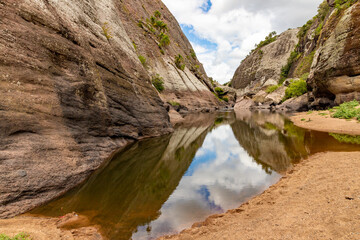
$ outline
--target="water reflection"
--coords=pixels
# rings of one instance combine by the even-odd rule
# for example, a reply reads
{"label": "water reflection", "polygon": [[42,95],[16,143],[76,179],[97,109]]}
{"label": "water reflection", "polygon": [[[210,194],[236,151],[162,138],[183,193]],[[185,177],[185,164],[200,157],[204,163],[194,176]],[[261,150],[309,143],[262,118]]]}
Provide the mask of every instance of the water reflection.
{"label": "water reflection", "polygon": [[219,115],[205,115],[189,116],[189,120],[178,127],[172,135],[146,140],[133,144],[116,155],[106,168],[91,177],[87,183],[55,201],[33,211],[32,213],[50,216],[60,216],[74,211],[87,217],[92,224],[99,226],[103,235],[110,239],[152,239],[164,234],[177,232],[187,227],[211,214],[225,211],[238,206],[249,198],[261,192],[280,178],[280,173],[284,172],[291,164],[312,153],[329,150],[350,151],[359,149],[352,144],[341,144],[328,134],[306,131],[296,127],[284,117],[278,114],[241,112],[243,113],[223,113]]}

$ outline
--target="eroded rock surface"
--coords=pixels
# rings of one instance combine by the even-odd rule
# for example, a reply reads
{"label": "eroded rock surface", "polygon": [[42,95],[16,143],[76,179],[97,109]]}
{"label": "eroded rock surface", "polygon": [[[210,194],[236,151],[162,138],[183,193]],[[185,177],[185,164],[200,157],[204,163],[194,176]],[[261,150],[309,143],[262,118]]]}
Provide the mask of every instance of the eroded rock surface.
{"label": "eroded rock surface", "polygon": [[[59,195],[83,181],[109,157],[113,151],[131,141],[145,137],[162,135],[172,131],[167,111],[161,98],[168,100],[170,95],[185,101],[184,105],[209,108],[218,104],[207,84],[207,76],[195,56],[188,60],[185,54],[191,55],[191,46],[174,18],[160,0],[125,1],[105,0],[101,1],[7,0],[0,0],[0,177],[0,218],[10,217],[26,211]],[[152,34],[137,26],[138,20],[148,18],[153,14],[156,9],[162,12],[162,20],[168,25],[171,42],[162,55]],[[162,75],[165,83],[165,91],[161,97],[150,82],[154,73]],[[174,68],[173,59],[175,53],[184,55],[185,71]],[[138,55],[145,55],[149,65],[143,66],[139,60]],[[198,65],[193,72],[189,70],[193,65]]]}
{"label": "eroded rock surface", "polygon": [[236,71],[232,81],[232,86],[237,89],[245,89],[246,92],[252,91],[256,91],[262,87],[266,87],[270,85],[276,85],[280,77],[281,68],[286,64],[290,55],[298,41],[297,37],[298,29],[291,29],[278,36],[277,40],[265,46],[258,50],[256,50],[252,53],[244,60]]}
{"label": "eroded rock surface", "polygon": [[339,104],[345,101],[353,100],[354,98],[359,100],[360,86],[360,35],[360,3],[358,2],[339,15],[334,11],[324,28],[320,41],[319,46],[314,58],[309,79],[309,83],[313,89],[313,92],[316,98],[326,97],[330,99],[335,99],[335,102]]}

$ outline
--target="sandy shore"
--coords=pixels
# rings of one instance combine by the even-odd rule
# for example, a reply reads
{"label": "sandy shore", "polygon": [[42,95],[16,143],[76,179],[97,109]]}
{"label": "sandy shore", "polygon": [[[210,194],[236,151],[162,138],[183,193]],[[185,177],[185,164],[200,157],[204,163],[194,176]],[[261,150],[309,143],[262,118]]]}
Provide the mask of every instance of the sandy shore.
{"label": "sandy shore", "polygon": [[56,240],[98,240],[103,239],[95,227],[82,227],[82,225],[88,225],[86,218],[79,216],[75,214],[68,214],[60,218],[43,218],[23,216],[17,217],[10,219],[0,219],[0,233],[5,234],[12,237],[21,232],[26,233],[30,235],[31,239],[36,240],[47,240],[51,239]]}
{"label": "sandy shore", "polygon": [[314,111],[309,113],[305,112],[297,113],[289,118],[293,121],[296,126],[307,129],[325,132],[337,133],[341,134],[360,135],[360,123],[355,120],[350,120],[331,118],[328,111]]}
{"label": "sandy shore", "polygon": [[335,153],[329,152],[314,155],[301,163],[288,173],[276,184],[262,194],[254,198],[237,209],[231,210],[224,214],[211,216],[203,222],[194,224],[192,228],[185,230],[180,235],[168,236],[160,239],[179,239],[183,240],[194,239],[237,239],[355,239],[360,240],[360,152],[341,152]]}

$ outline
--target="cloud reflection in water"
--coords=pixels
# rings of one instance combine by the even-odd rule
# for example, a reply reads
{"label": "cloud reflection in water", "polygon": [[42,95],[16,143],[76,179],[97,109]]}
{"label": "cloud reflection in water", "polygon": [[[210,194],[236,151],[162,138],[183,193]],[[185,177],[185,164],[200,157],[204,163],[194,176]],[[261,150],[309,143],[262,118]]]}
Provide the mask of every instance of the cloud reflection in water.
{"label": "cloud reflection in water", "polygon": [[215,213],[223,212],[229,209],[238,207],[240,203],[245,201],[252,196],[263,191],[279,179],[280,175],[274,172],[269,174],[264,171],[261,165],[257,164],[238,143],[230,126],[226,125],[217,128],[207,135],[203,145],[198,151],[186,174],[184,175],[176,189],[162,207],[160,217],[153,221],[147,226],[138,227],[137,232],[133,234],[133,239],[145,239],[154,238],[164,234],[178,232],[190,226],[195,222],[202,221],[205,217]]}

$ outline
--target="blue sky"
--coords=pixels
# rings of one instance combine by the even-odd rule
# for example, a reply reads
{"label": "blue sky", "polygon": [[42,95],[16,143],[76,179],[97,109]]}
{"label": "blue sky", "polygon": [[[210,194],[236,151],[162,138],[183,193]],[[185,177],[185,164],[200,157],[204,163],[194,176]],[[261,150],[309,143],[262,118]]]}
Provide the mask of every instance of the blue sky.
{"label": "blue sky", "polygon": [[176,0],[162,0],[177,19],[186,35],[192,44],[199,59],[204,65],[207,74],[222,83],[229,81],[243,58],[253,49],[255,44],[264,39],[268,33],[275,30],[280,33],[290,28],[300,27],[317,13],[317,7],[323,0],[250,0],[184,0],[180,1]]}

